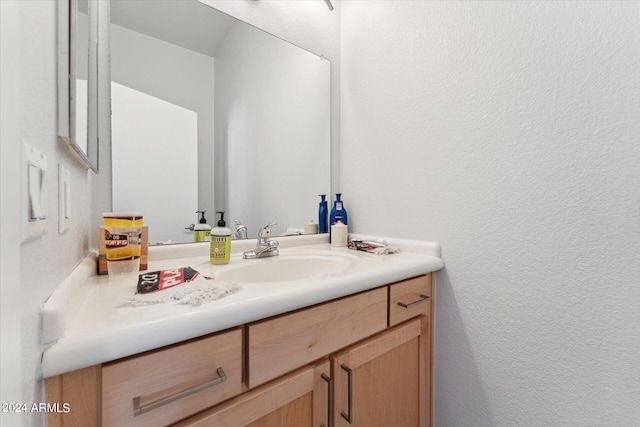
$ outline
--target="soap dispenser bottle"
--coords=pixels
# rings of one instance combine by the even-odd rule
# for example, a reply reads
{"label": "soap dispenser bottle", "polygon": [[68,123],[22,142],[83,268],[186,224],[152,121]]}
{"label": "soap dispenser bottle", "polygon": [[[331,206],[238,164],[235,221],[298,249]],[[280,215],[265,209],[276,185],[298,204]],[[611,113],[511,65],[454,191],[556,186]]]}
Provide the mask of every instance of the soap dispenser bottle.
{"label": "soap dispenser bottle", "polygon": [[211,231],[212,227],[206,223],[205,211],[197,211],[195,212],[201,214],[201,218],[199,219],[199,223],[194,228],[194,242],[210,242]]}
{"label": "soap dispenser bottle", "polygon": [[220,214],[220,219],[215,227],[211,230],[210,251],[210,264],[229,264],[231,248],[231,229],[227,228],[224,219],[224,212],[218,211],[217,214]]}
{"label": "soap dispenser bottle", "polygon": [[330,214],[330,224],[333,225],[339,221],[346,225],[348,224],[347,217],[347,212],[343,205],[343,201],[341,201],[341,193],[336,193],[336,199],[334,202],[333,207]]}
{"label": "soap dispenser bottle", "polygon": [[328,210],[327,201],[325,200],[326,196],[325,194],[320,195],[321,199],[319,206],[318,233],[328,233]]}
{"label": "soap dispenser bottle", "polygon": [[[348,223],[347,218],[347,212],[341,200],[341,193],[336,193],[336,199],[334,202],[333,207],[330,214],[330,224],[332,229],[334,225],[340,222],[346,227]],[[331,233],[330,235],[330,243],[331,241]]]}

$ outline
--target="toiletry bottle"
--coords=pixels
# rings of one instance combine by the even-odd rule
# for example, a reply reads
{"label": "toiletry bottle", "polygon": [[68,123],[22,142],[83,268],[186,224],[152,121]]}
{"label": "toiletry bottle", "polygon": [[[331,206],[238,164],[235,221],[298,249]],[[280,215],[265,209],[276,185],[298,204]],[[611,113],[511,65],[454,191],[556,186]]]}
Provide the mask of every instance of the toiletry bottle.
{"label": "toiletry bottle", "polygon": [[224,219],[224,212],[215,212],[221,215],[216,227],[211,230],[210,257],[210,264],[226,264],[230,261],[231,243],[231,230],[227,228]]}
{"label": "toiletry bottle", "polygon": [[212,227],[206,223],[206,219],[204,215],[206,211],[196,211],[196,213],[200,213],[201,217],[198,224],[194,227],[194,242],[209,242],[210,240],[211,231]]}
{"label": "toiletry bottle", "polygon": [[318,232],[321,233],[328,233],[328,209],[327,202],[325,199],[326,195],[320,195],[321,201],[319,205],[319,209]]}
{"label": "toiletry bottle", "polygon": [[[348,225],[347,218],[347,213],[341,200],[341,193],[336,193],[336,199],[334,202],[333,207],[330,214],[330,225],[332,226],[338,222],[342,222],[345,226]],[[331,233],[330,235],[330,243],[331,241]]]}
{"label": "toiletry bottle", "polygon": [[330,224],[332,225],[339,221],[343,223],[344,225],[348,225],[347,216],[347,212],[341,200],[341,193],[336,193],[336,199],[334,202],[333,207],[330,214]]}

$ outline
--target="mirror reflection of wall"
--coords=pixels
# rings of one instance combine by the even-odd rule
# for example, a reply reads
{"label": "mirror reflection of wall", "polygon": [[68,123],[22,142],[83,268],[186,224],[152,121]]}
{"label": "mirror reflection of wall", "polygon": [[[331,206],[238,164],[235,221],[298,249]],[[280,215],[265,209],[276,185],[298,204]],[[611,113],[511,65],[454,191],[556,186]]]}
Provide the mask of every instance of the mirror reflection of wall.
{"label": "mirror reflection of wall", "polygon": [[273,220],[279,223],[273,234],[280,234],[290,228],[302,229],[305,222],[317,217],[318,194],[330,194],[330,63],[319,57],[194,0],[152,2],[144,1],[111,1],[113,210],[143,211],[150,230],[150,241],[193,242],[193,233],[183,228],[197,221],[196,210],[206,210],[208,223],[215,227],[215,211],[224,210],[228,226],[234,230],[233,219],[239,219],[248,227],[250,237],[256,236],[260,227]]}

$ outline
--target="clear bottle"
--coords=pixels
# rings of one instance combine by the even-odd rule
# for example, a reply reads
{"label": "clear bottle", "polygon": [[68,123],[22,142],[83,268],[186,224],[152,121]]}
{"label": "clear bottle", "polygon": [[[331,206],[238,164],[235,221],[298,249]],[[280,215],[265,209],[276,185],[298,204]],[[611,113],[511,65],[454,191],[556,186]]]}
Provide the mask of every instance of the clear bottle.
{"label": "clear bottle", "polygon": [[215,227],[211,230],[210,251],[210,264],[225,264],[229,263],[231,251],[231,229],[227,228],[224,219],[224,212],[217,212],[217,214],[220,214],[220,219]]}

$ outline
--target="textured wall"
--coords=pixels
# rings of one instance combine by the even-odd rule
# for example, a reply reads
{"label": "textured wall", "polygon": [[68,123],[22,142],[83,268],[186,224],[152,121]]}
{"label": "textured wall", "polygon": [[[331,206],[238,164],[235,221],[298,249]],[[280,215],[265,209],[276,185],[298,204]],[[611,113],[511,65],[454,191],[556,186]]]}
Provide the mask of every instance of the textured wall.
{"label": "textured wall", "polygon": [[[56,43],[56,3],[50,1],[2,2],[2,7],[2,188],[1,247],[2,261],[2,402],[25,403],[29,405],[43,401],[43,390],[40,378],[40,307],[59,281],[69,273],[85,255],[88,247],[89,212],[89,174],[57,140]],[[48,233],[39,239],[21,244],[20,239],[20,165],[21,139],[48,156],[48,168],[44,181],[48,219]],[[64,165],[71,173],[71,229],[64,234],[58,234],[58,164]],[[2,425],[42,425],[44,418],[43,414],[34,413],[20,414],[2,413]],[[5,277],[5,268],[9,268],[9,276]]]}
{"label": "textured wall", "polygon": [[446,268],[437,275],[435,404],[436,426],[640,425],[640,411],[640,99],[640,2],[472,2],[344,1],[341,10],[342,190],[353,231],[441,241]]}

